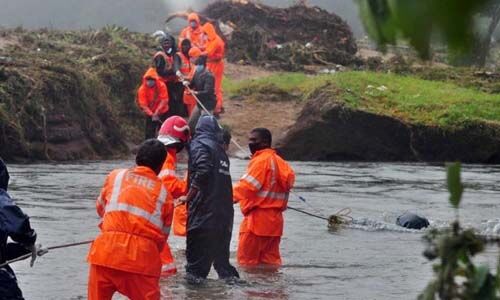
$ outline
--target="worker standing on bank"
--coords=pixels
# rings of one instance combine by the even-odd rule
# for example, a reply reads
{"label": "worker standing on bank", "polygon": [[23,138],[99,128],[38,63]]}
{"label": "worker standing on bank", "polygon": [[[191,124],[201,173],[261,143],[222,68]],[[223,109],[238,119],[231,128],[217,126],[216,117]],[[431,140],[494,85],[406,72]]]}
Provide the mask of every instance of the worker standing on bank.
{"label": "worker standing on bank", "polygon": [[[190,51],[193,49],[196,49],[191,46],[191,41],[188,39],[184,39],[181,44],[181,50],[177,54],[180,59],[180,66],[176,67],[177,71],[177,77],[181,82],[186,80],[189,81],[192,79],[195,70],[194,66],[195,66],[190,55]],[[196,106],[196,101],[184,87],[182,84],[183,96],[183,102],[186,108],[187,112],[187,116],[189,117]]]}
{"label": "worker standing on bank", "polygon": [[211,116],[202,116],[197,125],[195,134],[189,148],[188,175],[188,181],[189,191],[185,200],[188,208],[188,216],[186,250],[186,278],[189,283],[196,284],[203,282],[213,265],[220,278],[228,280],[239,278],[239,274],[229,261],[229,250],[233,223],[234,211],[232,199],[232,186],[229,160],[223,148],[222,131],[215,117]]}
{"label": "worker standing on bank", "polygon": [[89,270],[88,300],[105,300],[112,299],[113,294],[117,291],[133,300],[146,299],[160,299],[160,293],[159,282],[162,265],[160,255],[170,231],[172,217],[173,203],[167,200],[167,191],[162,182],[157,176],[160,172],[167,155],[164,145],[156,139],[151,139],[145,141],[140,147],[136,156],[136,167],[129,169],[118,169],[111,172],[105,180],[104,186],[96,203],[97,213],[102,218],[99,227],[101,231],[92,244],[88,254]]}
{"label": "worker standing on bank", "polygon": [[139,107],[144,113],[146,115],[145,128],[145,139],[154,138],[163,121],[164,121],[169,110],[169,98],[167,88],[164,82],[160,78],[154,68],[149,68],[142,78],[142,83],[137,94],[137,103]]}
{"label": "worker standing on bank", "polygon": [[153,64],[158,74],[165,83],[168,90],[170,101],[170,108],[168,116],[178,115],[180,116],[187,117],[187,111],[184,105],[183,100],[184,87],[181,80],[178,77],[178,72],[181,65],[182,65],[181,58],[178,54],[175,38],[171,35],[162,31],[158,31],[154,34],[159,37],[160,44],[162,48],[162,51],[158,51],[153,58]]}
{"label": "worker standing on bank", "polygon": [[202,27],[199,16],[195,13],[188,14],[188,26],[184,28],[181,32],[179,36],[179,43],[182,43],[183,40],[186,39],[190,40],[193,47],[196,47],[203,51],[205,50],[205,39]]}
{"label": "worker standing on bank", "polygon": [[287,207],[289,193],[294,184],[295,178],[294,172],[288,163],[281,158],[271,146],[272,142],[272,136],[269,130],[264,128],[257,128],[252,130],[249,136],[249,148],[252,154],[251,160],[248,166],[247,172],[234,187],[234,201],[239,203],[244,218],[241,224],[237,254],[238,263],[243,266],[254,266],[262,264],[278,266],[282,264],[279,248],[284,225],[283,212]]}
{"label": "worker standing on bank", "polygon": [[215,80],[213,75],[207,68],[207,56],[201,55],[195,60],[195,74],[190,82],[185,81],[184,84],[188,87],[190,92],[200,101],[193,111],[188,121],[191,131],[194,132],[199,118],[206,113],[203,107],[212,115],[216,105],[215,84]]}
{"label": "worker standing on bank", "polygon": [[[183,150],[189,141],[190,137],[190,133],[188,124],[182,117],[176,116],[172,116],[164,122],[159,132],[158,140],[164,144],[168,154],[159,176],[165,185],[169,194],[173,199],[177,199],[187,194],[187,181],[177,177],[176,171],[177,167],[177,153]],[[172,225],[174,234],[178,236],[186,236],[186,227],[187,217],[186,204],[178,205],[174,208],[173,220]],[[162,276],[174,274],[177,272],[174,259],[169,246],[168,241],[161,254],[162,262]]]}
{"label": "worker standing on bank", "polygon": [[207,23],[203,26],[203,30],[206,36],[207,40],[204,53],[203,54],[207,56],[207,67],[210,72],[214,75],[215,82],[216,106],[214,110],[214,114],[218,115],[223,112],[223,98],[222,83],[224,72],[225,65],[224,64],[225,48],[225,44],[221,37],[216,33],[215,28],[211,23]]}
{"label": "worker standing on bank", "polygon": [[[9,176],[7,168],[0,158],[0,265],[9,260],[11,260],[31,252],[36,251],[35,244],[37,236],[36,232],[31,228],[28,216],[16,205],[7,192],[9,180]],[[16,276],[8,264],[0,268],[0,300],[22,300],[24,299],[21,291],[18,286]],[[6,243],[9,237],[15,243]],[[33,258],[36,258],[37,252]]]}

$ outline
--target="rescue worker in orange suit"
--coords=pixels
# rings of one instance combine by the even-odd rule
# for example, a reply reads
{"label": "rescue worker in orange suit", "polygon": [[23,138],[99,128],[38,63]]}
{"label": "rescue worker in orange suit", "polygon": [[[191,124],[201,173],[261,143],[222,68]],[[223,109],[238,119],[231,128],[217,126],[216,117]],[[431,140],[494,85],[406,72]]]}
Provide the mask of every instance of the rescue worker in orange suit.
{"label": "rescue worker in orange suit", "polygon": [[179,44],[185,39],[189,39],[193,47],[196,47],[203,51],[205,48],[205,39],[204,35],[199,16],[195,13],[188,14],[188,26],[183,29],[180,34],[179,39]]}
{"label": "rescue worker in orange suit", "polygon": [[[189,83],[193,78],[196,71],[195,65],[196,61],[201,55],[202,53],[200,49],[196,47],[192,47],[189,51],[188,56],[189,54],[189,58],[191,65],[191,70],[189,76],[184,77],[183,79],[183,83]],[[188,111],[189,118],[192,115],[197,105],[197,102],[195,98],[187,88],[186,88],[184,92],[184,104],[185,104]],[[189,40],[185,40],[183,41],[187,41]]]}
{"label": "rescue worker in orange suit", "polygon": [[177,115],[185,117],[187,116],[187,111],[184,105],[183,100],[184,87],[181,80],[178,79],[177,73],[182,64],[181,59],[177,52],[177,48],[175,39],[172,35],[162,32],[160,33],[164,34],[160,36],[160,43],[163,50],[156,53],[153,58],[153,63],[158,74],[167,85],[170,101],[170,108],[168,116]]}
{"label": "rescue worker in orange suit", "polygon": [[[178,79],[182,81],[187,80],[191,80],[194,73],[194,61],[191,61],[190,52],[192,48],[191,43],[189,39],[184,39],[181,44],[181,51],[177,53],[177,54],[180,59],[180,66],[176,67],[177,71],[177,75]],[[189,92],[184,89],[184,86],[182,86],[183,94],[183,102],[186,108],[188,118],[192,112],[196,105],[196,101]]]}
{"label": "rescue worker in orange suit", "polygon": [[215,28],[211,23],[207,23],[203,26],[203,30],[207,38],[207,42],[205,48],[204,55],[207,55],[207,67],[214,76],[215,82],[215,92],[217,101],[216,106],[214,112],[217,115],[223,112],[223,98],[222,83],[224,72],[224,68],[225,44],[221,37],[216,33]]}
{"label": "rescue worker in orange suit", "polygon": [[[183,150],[190,138],[190,131],[187,123],[182,117],[176,116],[172,116],[164,122],[159,132],[158,140],[165,145],[168,155],[160,173],[159,177],[165,185],[169,194],[173,199],[177,199],[187,194],[187,181],[181,179],[176,176],[177,157],[177,153]],[[178,205],[174,208],[173,223],[173,234],[180,236],[186,236],[186,231],[187,213],[185,205]],[[162,276],[168,276],[177,272],[173,256],[167,243],[161,254],[162,262]]]}
{"label": "rescue worker in orange suit", "polygon": [[249,136],[249,148],[252,154],[252,158],[250,162],[246,173],[235,186],[233,190],[234,201],[239,203],[244,218],[240,226],[239,241],[237,252],[237,260],[240,265],[250,267],[262,264],[278,266],[282,263],[279,248],[281,237],[283,233],[283,212],[287,207],[289,193],[293,186],[295,179],[295,174],[291,167],[271,148],[272,138],[270,131],[264,128],[257,128],[252,130]]}
{"label": "rescue worker in orange suit", "polygon": [[232,183],[229,171],[230,165],[228,157],[223,148],[222,134],[221,129],[215,117],[211,116],[202,116],[197,125],[195,134],[189,146],[188,177],[189,191],[185,200],[188,208],[188,217],[186,247],[186,278],[189,284],[197,284],[202,283],[209,273],[212,263],[220,279],[231,280],[239,278],[239,274],[229,261],[229,249],[233,224],[234,210],[232,200]]}
{"label": "rescue worker in orange suit", "polygon": [[159,77],[154,68],[149,68],[142,78],[142,83],[137,94],[137,103],[139,107],[144,113],[146,115],[145,130],[145,139],[154,138],[162,122],[166,119],[166,115],[169,110],[169,98],[167,89],[164,83]]}
{"label": "rescue worker in orange suit", "polygon": [[141,145],[136,156],[136,167],[129,169],[118,169],[111,172],[107,177],[102,190],[96,202],[97,213],[102,218],[99,225],[101,232],[91,245],[87,259],[90,264],[89,273],[88,300],[110,300],[116,291],[133,300],[146,299],[160,299],[159,281],[162,267],[160,255],[170,231],[172,217],[173,203],[168,198],[167,190],[161,180],[157,177],[167,156],[167,152],[163,144],[155,139],[148,139]]}

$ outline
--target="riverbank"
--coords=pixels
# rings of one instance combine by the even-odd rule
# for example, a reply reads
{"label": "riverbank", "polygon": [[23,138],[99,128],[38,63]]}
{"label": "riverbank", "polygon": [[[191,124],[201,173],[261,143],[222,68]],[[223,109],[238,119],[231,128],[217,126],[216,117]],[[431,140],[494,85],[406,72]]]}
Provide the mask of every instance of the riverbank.
{"label": "riverbank", "polygon": [[[254,103],[255,108],[263,103],[268,115],[285,123],[294,123],[291,127],[282,126],[278,132],[282,137],[277,143],[285,157],[294,160],[335,160],[378,161],[442,161],[457,160],[473,163],[500,163],[500,96],[497,82],[482,79],[483,74],[470,70],[449,68],[447,73],[441,70],[411,75],[400,75],[377,72],[341,72],[333,74],[313,76],[295,73],[284,73],[258,79],[228,83],[228,89],[233,96],[233,101],[245,99],[244,103]],[[461,72],[471,77],[477,76],[475,85],[459,76],[450,75]],[[298,116],[282,114],[298,106],[302,109]],[[432,75],[442,78],[439,82],[421,79]],[[253,120],[258,121],[260,113]]]}
{"label": "riverbank", "polygon": [[[234,138],[244,146],[250,129],[257,127],[267,127],[272,130],[277,145],[287,158],[297,160],[339,160],[428,161],[459,160],[467,162],[499,162],[500,86],[499,73],[460,68],[407,65],[402,59],[371,66],[367,59],[365,69],[377,70],[372,72],[350,71],[343,67],[335,67],[336,71],[317,66],[304,73],[279,73],[274,70],[245,65],[227,64],[224,84],[226,113],[222,115],[220,122],[232,129]],[[0,30],[0,156],[11,161],[66,161],[84,159],[103,159],[128,157],[135,146],[141,142],[143,134],[143,116],[136,106],[134,94],[156,48],[156,43],[150,36],[131,32],[121,27],[107,27],[96,31]],[[238,149],[231,147],[232,154]]]}

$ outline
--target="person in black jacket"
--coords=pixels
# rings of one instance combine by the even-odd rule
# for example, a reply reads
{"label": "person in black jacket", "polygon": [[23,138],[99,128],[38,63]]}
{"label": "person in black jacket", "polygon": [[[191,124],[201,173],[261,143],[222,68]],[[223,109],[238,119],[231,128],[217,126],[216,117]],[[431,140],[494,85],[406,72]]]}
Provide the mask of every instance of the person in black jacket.
{"label": "person in black jacket", "polygon": [[229,160],[223,148],[222,131],[214,116],[202,116],[197,124],[195,136],[189,146],[188,175],[188,182],[189,190],[186,200],[188,210],[186,252],[187,263],[186,268],[186,278],[189,283],[200,283],[207,277],[212,264],[221,279],[230,279],[239,278],[238,271],[229,263],[229,248],[232,232],[234,212],[232,198],[232,183],[229,171]]}
{"label": "person in black jacket", "polygon": [[168,33],[160,32],[160,43],[162,50],[168,58],[171,66],[171,68],[164,67],[167,63],[164,58],[164,56],[159,55],[155,55],[153,62],[154,66],[158,73],[164,80],[167,86],[169,98],[169,110],[166,116],[179,115],[177,116],[187,117],[187,109],[184,104],[183,100],[184,92],[184,87],[177,75],[182,63],[180,56],[177,53],[177,46],[175,38]]}
{"label": "person in black jacket", "polygon": [[[29,218],[13,201],[7,192],[9,177],[8,171],[3,161],[0,158],[0,264],[31,252],[33,251],[37,235],[30,225]],[[10,266],[6,265],[0,268],[0,300],[13,300],[24,299],[21,291],[18,286],[16,277]],[[15,243],[6,243],[9,236]]]}
{"label": "person in black jacket", "polygon": [[[207,60],[207,56],[202,55],[196,59],[195,64],[195,73],[192,80],[189,84],[189,88],[193,91],[193,93],[200,101],[207,110],[212,114],[214,110],[216,105],[215,84],[215,79],[213,74],[208,70],[206,66]],[[199,118],[206,113],[200,105],[199,103],[193,111],[189,119],[189,124],[191,132],[195,132],[195,129]]]}

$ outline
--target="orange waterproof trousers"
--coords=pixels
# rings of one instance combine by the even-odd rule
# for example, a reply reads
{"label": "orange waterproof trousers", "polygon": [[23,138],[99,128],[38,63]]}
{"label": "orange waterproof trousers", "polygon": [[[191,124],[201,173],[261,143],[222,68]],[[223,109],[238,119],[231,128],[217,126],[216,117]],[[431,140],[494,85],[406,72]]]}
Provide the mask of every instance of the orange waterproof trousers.
{"label": "orange waterproof trousers", "polygon": [[190,117],[192,113],[197,104],[196,100],[193,95],[188,92],[187,89],[184,92],[184,96],[183,101],[187,109],[188,113],[188,117]]}
{"label": "orange waterproof trousers", "polygon": [[88,300],[111,300],[114,293],[118,292],[132,300],[160,300],[160,295],[159,278],[157,277],[138,274],[105,267],[91,264],[89,272],[88,293]]}
{"label": "orange waterproof trousers", "polygon": [[162,265],[161,276],[164,277],[176,274],[178,272],[177,271],[173,255],[169,246],[166,242],[165,245],[160,255],[162,263]]}
{"label": "orange waterproof trousers", "polygon": [[262,264],[273,265],[280,265],[282,264],[279,248],[281,237],[277,236],[276,237],[270,236],[257,236],[250,232],[244,232],[239,234],[239,243],[237,251],[237,260],[240,265],[245,266],[254,266]]}
{"label": "orange waterproof trousers", "polygon": [[213,73],[215,81],[215,85],[216,103],[216,107],[214,111],[216,113],[221,113],[223,106],[223,95],[222,84],[225,66],[223,61],[222,59],[217,61],[212,62],[208,62],[207,65],[208,69]]}

